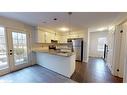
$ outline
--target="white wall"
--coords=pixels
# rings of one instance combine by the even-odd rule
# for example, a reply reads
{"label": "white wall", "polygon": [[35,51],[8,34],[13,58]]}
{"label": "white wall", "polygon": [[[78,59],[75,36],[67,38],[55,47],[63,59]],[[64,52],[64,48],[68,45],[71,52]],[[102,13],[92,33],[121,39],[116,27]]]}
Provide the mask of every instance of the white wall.
{"label": "white wall", "polygon": [[98,40],[98,38],[103,37],[107,37],[108,31],[103,31],[99,32],[90,32],[90,33],[89,37],[90,35],[89,41],[90,39],[89,44],[89,56],[94,57],[103,57],[103,53],[105,52],[99,51],[97,50]]}

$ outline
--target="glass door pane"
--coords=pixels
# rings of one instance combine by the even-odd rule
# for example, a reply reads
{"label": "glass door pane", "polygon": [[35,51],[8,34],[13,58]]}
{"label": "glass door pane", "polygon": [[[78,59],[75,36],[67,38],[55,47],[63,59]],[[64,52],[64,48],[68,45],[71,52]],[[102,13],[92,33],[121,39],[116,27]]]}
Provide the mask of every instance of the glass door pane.
{"label": "glass door pane", "polygon": [[15,65],[25,64],[28,63],[27,49],[27,37],[25,33],[13,32],[12,33],[13,46],[14,54],[14,61]]}
{"label": "glass door pane", "polygon": [[0,27],[0,70],[3,69],[8,68],[8,61],[7,52],[6,39],[5,31],[3,27]]}

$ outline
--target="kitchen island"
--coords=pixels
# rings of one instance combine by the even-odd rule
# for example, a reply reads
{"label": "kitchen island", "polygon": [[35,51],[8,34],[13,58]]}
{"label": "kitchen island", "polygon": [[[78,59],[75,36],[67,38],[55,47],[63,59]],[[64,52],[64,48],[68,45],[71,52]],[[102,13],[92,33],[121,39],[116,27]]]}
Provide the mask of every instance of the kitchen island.
{"label": "kitchen island", "polygon": [[70,78],[74,72],[75,70],[75,53],[73,52],[58,52],[54,50],[50,51],[52,50],[33,50],[36,54],[37,64],[38,64],[48,69],[58,73],[65,76]]}

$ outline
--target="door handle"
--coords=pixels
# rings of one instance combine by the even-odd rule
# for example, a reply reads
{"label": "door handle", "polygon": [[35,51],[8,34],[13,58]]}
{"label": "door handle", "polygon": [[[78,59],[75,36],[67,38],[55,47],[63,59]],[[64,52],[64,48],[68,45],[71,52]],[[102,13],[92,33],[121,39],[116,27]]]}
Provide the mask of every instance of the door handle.
{"label": "door handle", "polygon": [[9,54],[12,55],[12,53]]}
{"label": "door handle", "polygon": [[10,55],[14,54],[12,53],[12,49],[10,49]]}

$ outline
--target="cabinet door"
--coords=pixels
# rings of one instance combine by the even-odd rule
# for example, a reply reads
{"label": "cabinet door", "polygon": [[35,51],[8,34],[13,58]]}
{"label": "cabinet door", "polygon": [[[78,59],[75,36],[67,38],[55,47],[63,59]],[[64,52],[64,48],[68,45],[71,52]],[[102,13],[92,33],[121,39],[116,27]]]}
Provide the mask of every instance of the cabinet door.
{"label": "cabinet door", "polygon": [[60,40],[60,43],[67,43],[67,38],[69,37],[65,36],[62,36]]}
{"label": "cabinet door", "polygon": [[41,31],[37,31],[37,42],[40,43],[45,43],[46,42],[45,39],[45,32]]}
{"label": "cabinet door", "polygon": [[50,43],[51,41],[51,40],[55,40],[55,33],[50,33]]}
{"label": "cabinet door", "polygon": [[59,44],[60,41],[60,37],[61,39],[60,35],[56,35],[55,34],[54,39],[58,41]]}
{"label": "cabinet door", "polygon": [[50,39],[51,41],[50,37],[50,33],[48,32],[46,32],[46,43],[50,43]]}
{"label": "cabinet door", "polygon": [[54,40],[54,36],[55,34],[48,32],[46,32],[46,43],[51,43],[51,40]]}
{"label": "cabinet door", "polygon": [[41,42],[44,43],[46,42],[46,37],[45,32],[42,32],[41,35]]}
{"label": "cabinet door", "polygon": [[78,38],[84,38],[84,34],[78,34]]}
{"label": "cabinet door", "polygon": [[72,37],[70,38],[78,38],[78,35],[74,34],[70,36]]}

